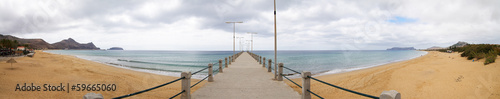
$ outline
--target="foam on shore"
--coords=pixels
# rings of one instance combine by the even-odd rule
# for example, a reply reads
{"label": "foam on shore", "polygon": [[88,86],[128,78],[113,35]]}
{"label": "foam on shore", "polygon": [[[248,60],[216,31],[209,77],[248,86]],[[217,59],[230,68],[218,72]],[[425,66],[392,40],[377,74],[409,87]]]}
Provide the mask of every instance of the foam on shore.
{"label": "foam on shore", "polygon": [[361,66],[348,68],[340,69],[329,70],[329,71],[317,73],[313,74],[313,76],[319,76],[333,74],[348,72],[358,70],[370,68],[384,65],[393,63],[398,62],[414,59],[422,56],[428,54],[428,52],[425,52],[425,53],[419,56],[417,56],[406,59],[397,60],[389,62],[377,64]]}

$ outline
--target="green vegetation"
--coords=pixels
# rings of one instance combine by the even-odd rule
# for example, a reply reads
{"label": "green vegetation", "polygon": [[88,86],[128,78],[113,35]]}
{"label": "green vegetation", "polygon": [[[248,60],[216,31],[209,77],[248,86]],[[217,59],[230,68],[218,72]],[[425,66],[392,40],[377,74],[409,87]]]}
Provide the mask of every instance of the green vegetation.
{"label": "green vegetation", "polygon": [[17,48],[18,44],[19,44],[17,40],[12,40],[14,41],[7,39],[3,39],[1,40],[0,41],[1,47],[4,48]]}
{"label": "green vegetation", "polygon": [[498,48],[497,50],[492,50],[487,54],[486,59],[484,63],[485,65],[491,63],[495,62],[496,58],[497,58],[497,54],[499,54]]}
{"label": "green vegetation", "polygon": [[471,60],[475,58],[477,60],[484,59],[482,58],[486,59],[484,63],[485,65],[495,62],[495,60],[500,53],[500,45],[484,44],[468,44],[462,47],[457,47],[453,46],[448,48],[448,49],[441,50],[439,51],[446,52],[446,50],[450,50],[458,52],[462,52],[461,57],[467,57],[468,60]]}
{"label": "green vegetation", "polygon": [[[7,56],[14,55],[18,54],[25,55],[29,53],[31,52],[27,50],[29,45],[27,44],[22,44],[16,40],[2,39],[0,41],[0,56]],[[18,45],[19,46],[23,46],[27,49],[24,50],[20,50],[22,51],[17,50]]]}

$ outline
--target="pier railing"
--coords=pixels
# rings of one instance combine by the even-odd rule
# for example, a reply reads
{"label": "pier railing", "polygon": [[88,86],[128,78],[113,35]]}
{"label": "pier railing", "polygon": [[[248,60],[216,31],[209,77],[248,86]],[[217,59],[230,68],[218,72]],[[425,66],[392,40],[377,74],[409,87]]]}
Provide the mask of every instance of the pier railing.
{"label": "pier railing", "polygon": [[[191,90],[189,90],[203,81],[207,79],[208,82],[212,82],[214,81],[213,74],[214,76],[214,72],[217,73],[223,73],[223,66],[222,59],[219,59],[218,62],[210,63],[209,62],[208,67],[204,68],[193,73],[189,72],[183,72],[181,73],[181,77],[179,78],[163,84],[147,89],[133,93],[117,97],[113,98],[114,99],[120,99],[125,98],[136,95],[153,90],[170,84],[174,83],[178,81],[181,81],[182,85],[182,89],[180,92],[169,98],[170,99],[174,98],[180,95],[181,95],[181,99],[191,99]],[[196,83],[192,85],[191,84],[191,76],[199,73],[206,70],[208,70],[208,75]],[[237,58],[243,53],[241,52],[232,55],[224,58],[225,62],[224,63],[224,67],[227,68],[229,67],[227,63],[231,64],[231,62],[234,62],[236,58]],[[219,67],[215,70],[213,68],[214,65],[219,65]]]}
{"label": "pier railing", "polygon": [[[400,93],[394,90],[387,91],[383,91],[380,95],[380,97],[374,96],[355,91],[335,85],[321,80],[316,78],[312,77],[311,72],[306,71],[300,72],[284,66],[283,63],[279,63],[277,67],[279,69],[276,69],[276,65],[275,66],[275,68],[272,68],[271,64],[275,64],[276,63],[271,60],[270,58],[268,61],[268,72],[271,72],[271,70],[275,70],[274,71],[275,80],[279,81],[283,81],[283,77],[284,78],[291,82],[295,85],[302,89],[302,99],[311,99],[311,94],[321,99],[325,99],[312,91],[311,90],[310,85],[310,81],[311,79],[327,85],[332,87],[346,91],[352,93],[369,98],[376,99],[401,99],[401,97]],[[290,74],[285,75],[284,73],[283,75],[283,68],[287,69],[288,70],[297,74],[300,74],[302,79],[302,86],[298,84],[286,76],[289,76]],[[248,52],[259,64],[263,64],[263,67],[265,67],[265,62],[266,58],[250,52]]]}

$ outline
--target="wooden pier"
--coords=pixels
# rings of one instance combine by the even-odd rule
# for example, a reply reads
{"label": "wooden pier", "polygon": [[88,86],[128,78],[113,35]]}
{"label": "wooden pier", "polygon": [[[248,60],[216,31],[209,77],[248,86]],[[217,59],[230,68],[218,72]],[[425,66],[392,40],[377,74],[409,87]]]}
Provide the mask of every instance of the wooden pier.
{"label": "wooden pier", "polygon": [[206,83],[203,87],[199,89],[192,94],[192,99],[300,99],[301,97],[298,93],[282,81],[274,80],[274,75],[272,72],[268,72],[267,68],[263,68],[261,64],[253,58],[248,53],[244,52],[233,62],[226,68],[225,68],[223,73],[220,73],[214,76],[214,81]]}

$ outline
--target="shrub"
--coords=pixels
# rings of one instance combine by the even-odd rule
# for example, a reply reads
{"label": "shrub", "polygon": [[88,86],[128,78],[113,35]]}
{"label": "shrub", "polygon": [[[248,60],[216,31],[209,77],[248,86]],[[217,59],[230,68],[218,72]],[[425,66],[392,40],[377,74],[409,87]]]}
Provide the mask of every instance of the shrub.
{"label": "shrub", "polygon": [[476,58],[477,60],[485,58],[486,59],[484,63],[485,64],[493,63],[498,55],[500,55],[500,47],[499,45],[483,44],[469,44],[462,47],[451,47],[448,49],[458,52],[462,52],[461,55],[461,57],[467,57],[468,60],[472,60],[472,59]]}
{"label": "shrub", "polygon": [[475,57],[471,56],[468,56],[467,59],[469,60],[471,60]]}
{"label": "shrub", "polygon": [[500,47],[496,49],[497,54],[500,55]]}
{"label": "shrub", "polygon": [[469,56],[470,52],[469,50],[466,51],[465,51],[461,54],[461,58],[462,57],[472,56],[470,54]]}
{"label": "shrub", "polygon": [[447,49],[440,49],[436,51],[443,52],[447,52]]}
{"label": "shrub", "polygon": [[477,53],[473,56],[477,59],[475,60],[479,60],[485,58],[486,54],[484,53]]}
{"label": "shrub", "polygon": [[490,51],[489,51],[486,57],[486,59],[484,63],[484,65],[488,65],[487,64],[495,62],[495,61],[497,57],[498,52],[496,50],[492,50]]}

